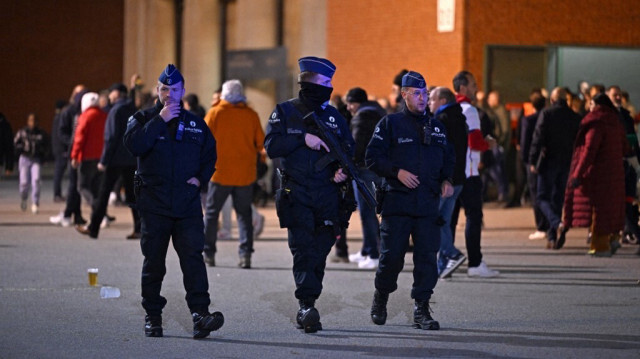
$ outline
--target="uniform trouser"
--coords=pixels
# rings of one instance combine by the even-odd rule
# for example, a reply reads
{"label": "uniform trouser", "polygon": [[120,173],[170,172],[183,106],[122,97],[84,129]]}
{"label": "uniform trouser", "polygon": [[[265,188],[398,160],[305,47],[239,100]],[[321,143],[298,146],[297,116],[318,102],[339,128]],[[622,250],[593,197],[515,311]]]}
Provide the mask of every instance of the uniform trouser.
{"label": "uniform trouser", "polygon": [[[361,252],[361,255],[368,256],[373,259],[378,259],[379,255],[380,235],[378,218],[375,212],[375,207],[369,207],[366,203],[362,194],[354,183],[353,187],[355,192],[357,202],[362,226],[363,238],[363,244]],[[370,170],[360,168],[360,175],[365,185],[369,187],[370,191],[374,193],[372,182],[375,182],[378,186],[382,180]]]}
{"label": "uniform trouser", "polygon": [[177,253],[183,275],[183,284],[186,291],[186,300],[191,312],[201,312],[207,310],[210,303],[207,274],[202,255],[204,243],[203,221],[201,216],[182,218],[173,218],[144,211],[140,211],[141,221],[141,247],[144,258],[141,277],[142,305],[148,315],[161,315],[162,310],[167,302],[165,298],[160,295],[163,279],[166,273],[165,260],[170,238]]}
{"label": "uniform trouser", "polygon": [[293,204],[292,211],[295,216],[294,223],[288,227],[288,244],[293,257],[293,275],[296,286],[295,295],[296,299],[317,299],[320,295],[323,288],[322,284],[326,265],[326,259],[334,244],[340,227],[336,226],[325,225],[325,221],[337,222],[338,202],[337,190],[333,189],[314,191],[310,191],[294,185],[292,189]]}
{"label": "uniform trouser", "polygon": [[527,177],[527,182],[529,190],[530,198],[534,213],[534,218],[536,226],[536,230],[539,231],[546,232],[549,228],[549,224],[541,210],[537,198],[537,182],[538,174],[532,172],[529,166],[526,167]]}
{"label": "uniform trouser", "polygon": [[55,161],[54,176],[53,181],[54,197],[62,197],[62,191],[61,187],[62,183],[62,179],[68,163],[68,159],[66,155],[61,154],[56,156]]}
{"label": "uniform trouser", "polygon": [[481,243],[481,235],[483,215],[483,211],[482,207],[483,203],[482,198],[482,181],[480,176],[473,176],[466,179],[452,215],[451,221],[452,235],[455,239],[455,228],[457,225],[460,207],[464,207],[466,219],[465,232],[465,242],[467,250],[468,260],[468,267],[474,267],[479,266],[482,260]]}
{"label": "uniform trouser", "polygon": [[410,297],[417,300],[429,300],[432,294],[438,278],[437,261],[437,254],[440,244],[440,229],[436,222],[437,216],[422,217],[402,216],[383,216],[380,227],[381,237],[381,250],[378,269],[375,278],[375,288],[382,293],[393,293],[397,288],[397,279],[404,266],[404,258],[408,248],[410,235],[414,244],[413,257],[414,266],[413,273],[414,280]]}
{"label": "uniform trouser", "polygon": [[253,251],[254,230],[252,220],[252,212],[251,205],[253,197],[253,185],[245,186],[226,186],[211,182],[209,182],[209,189],[207,195],[207,202],[205,212],[205,254],[210,255],[215,254],[217,250],[216,246],[218,227],[218,221],[221,209],[229,195],[231,195],[238,222],[239,236],[239,256],[250,256]]}
{"label": "uniform trouser", "polygon": [[78,178],[78,169],[69,166],[69,179],[67,195],[66,203],[64,212],[63,216],[67,218],[74,214],[74,221],[76,224],[79,223],[82,218],[81,211],[81,198],[77,188]]}
{"label": "uniform trouser", "polygon": [[561,221],[562,209],[569,170],[569,166],[563,166],[559,164],[549,163],[545,171],[538,176],[537,199],[540,208],[549,224],[549,228],[547,231],[548,241],[555,241],[557,236],[556,231]]}
{"label": "uniform trouser", "polygon": [[440,199],[439,210],[439,214],[444,222],[440,229],[441,240],[440,241],[440,247],[438,259],[438,272],[441,273],[445,268],[449,259],[455,258],[461,253],[454,245],[453,236],[451,226],[451,219],[453,211],[454,211],[456,202],[463,188],[463,185],[456,185],[452,196]]}
{"label": "uniform trouser", "polygon": [[22,200],[27,200],[29,192],[29,187],[31,187],[32,203],[39,206],[40,192],[40,171],[41,165],[40,160],[23,155],[20,155],[19,160],[19,191]]}
{"label": "uniform trouser", "polygon": [[126,202],[132,206],[132,213],[134,228],[134,232],[140,233],[140,217],[135,206],[134,186],[133,181],[135,170],[135,166],[107,166],[102,178],[98,197],[96,199],[93,206],[89,228],[89,232],[97,236],[100,230],[100,225],[103,219],[106,214],[110,193],[118,179],[122,176],[123,180],[123,185],[125,189]]}

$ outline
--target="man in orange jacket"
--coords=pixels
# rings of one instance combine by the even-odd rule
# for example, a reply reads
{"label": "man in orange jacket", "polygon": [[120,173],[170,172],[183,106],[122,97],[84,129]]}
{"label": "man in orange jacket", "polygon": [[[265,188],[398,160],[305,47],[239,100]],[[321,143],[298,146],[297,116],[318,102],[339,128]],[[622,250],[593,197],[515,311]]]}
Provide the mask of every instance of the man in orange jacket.
{"label": "man in orange jacket", "polygon": [[205,117],[205,121],[217,141],[217,159],[215,172],[210,181],[207,196],[205,215],[205,262],[211,266],[215,266],[215,257],[219,214],[228,196],[232,196],[234,208],[237,214],[239,231],[239,267],[247,269],[251,267],[251,255],[253,251],[254,228],[252,222],[252,212],[251,205],[253,197],[253,184],[256,180],[257,162],[258,154],[262,152],[265,135],[256,112],[247,106],[242,84],[239,80],[228,80],[222,86],[221,100],[213,107],[209,111]]}

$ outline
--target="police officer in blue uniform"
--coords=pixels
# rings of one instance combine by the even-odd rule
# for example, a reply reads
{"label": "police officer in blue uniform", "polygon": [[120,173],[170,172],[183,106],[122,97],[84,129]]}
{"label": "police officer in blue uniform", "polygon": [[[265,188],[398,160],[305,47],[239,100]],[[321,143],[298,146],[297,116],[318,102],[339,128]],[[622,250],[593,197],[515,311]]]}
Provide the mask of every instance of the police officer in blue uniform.
{"label": "police officer in blue uniform", "polygon": [[445,128],[436,118],[431,118],[426,110],[428,95],[424,78],[417,72],[410,71],[402,77],[401,93],[406,105],[402,112],[386,115],[378,124],[366,151],[366,165],[384,180],[378,195],[379,211],[382,217],[380,228],[381,236],[381,254],[375,280],[375,290],[371,313],[372,321],[379,326],[385,324],[387,315],[386,306],[389,294],[397,290],[397,278],[403,267],[410,235],[414,243],[413,261],[414,265],[411,296],[415,301],[413,327],[429,330],[439,330],[439,323],[430,316],[429,300],[438,279],[437,258],[440,242],[440,227],[444,221],[437,216],[440,197],[452,196],[453,190],[451,179],[455,157],[453,148],[446,140]]}
{"label": "police officer in blue uniform", "polygon": [[166,272],[165,261],[170,238],[179,257],[188,306],[192,314],[194,338],[202,338],[223,325],[224,319],[220,312],[209,313],[208,308],[210,304],[207,273],[202,254],[204,245],[204,225],[200,197],[200,185],[208,183],[214,171],[216,158],[216,145],[215,140],[204,121],[184,109],[181,100],[185,93],[184,79],[178,69],[170,63],[159,77],[157,87],[158,97],[155,106],[135,113],[129,120],[124,137],[124,145],[137,159],[136,186],[137,206],[141,219],[141,247],[144,257],[141,286],[142,292],[142,305],[147,314],[145,318],[145,336],[158,337],[163,336],[161,313],[167,301],[160,294],[163,278]]}
{"label": "police officer in blue uniform", "polygon": [[314,305],[321,292],[327,257],[343,224],[340,219],[341,193],[340,186],[345,184],[347,176],[328,156],[329,148],[321,138],[312,133],[317,129],[314,115],[343,147],[349,156],[353,155],[354,142],[345,119],[328,102],[333,89],[331,81],[336,68],[329,60],[315,57],[304,57],[298,60],[300,71],[299,79],[300,89],[298,98],[278,104],[269,118],[264,147],[271,158],[280,158],[283,171],[282,184],[276,195],[276,204],[281,227],[288,228],[288,242],[293,258],[293,273],[296,286],[295,295],[301,305],[296,317],[299,329],[312,333],[322,329],[319,313]]}

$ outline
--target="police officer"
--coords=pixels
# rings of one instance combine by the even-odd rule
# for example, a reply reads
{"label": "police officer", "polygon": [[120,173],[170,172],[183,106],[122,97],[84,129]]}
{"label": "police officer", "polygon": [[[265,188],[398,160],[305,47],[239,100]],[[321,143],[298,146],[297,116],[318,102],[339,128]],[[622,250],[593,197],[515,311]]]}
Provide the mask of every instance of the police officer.
{"label": "police officer", "polygon": [[382,187],[384,191],[383,198],[378,197],[381,207],[381,254],[375,280],[375,290],[371,313],[372,321],[379,326],[385,324],[387,315],[386,306],[389,294],[397,289],[397,278],[403,267],[405,254],[409,244],[409,236],[413,236],[414,246],[414,281],[410,296],[415,300],[413,328],[439,330],[439,323],[430,316],[429,300],[438,279],[437,258],[440,243],[440,227],[443,221],[437,216],[440,197],[449,197],[453,192],[451,177],[455,158],[453,148],[446,140],[445,128],[438,120],[429,117],[426,110],[428,95],[424,78],[418,72],[410,71],[402,77],[401,93],[406,105],[403,111],[385,116],[378,124],[366,151],[366,165],[384,179]]}
{"label": "police officer", "polygon": [[265,141],[265,147],[270,158],[281,158],[284,175],[281,187],[277,192],[276,204],[281,227],[288,228],[288,242],[293,258],[293,273],[296,286],[295,295],[301,305],[296,317],[299,328],[310,334],[322,329],[319,314],[314,305],[321,293],[326,259],[340,231],[339,209],[341,192],[339,187],[348,178],[336,164],[326,161],[330,147],[320,138],[312,133],[317,130],[315,116],[347,150],[349,156],[353,155],[354,142],[345,119],[328,102],[333,89],[331,81],[336,68],[329,60],[315,57],[304,57],[298,60],[300,72],[298,80],[301,88],[297,98],[278,104],[269,119]]}
{"label": "police officer", "polygon": [[180,262],[188,307],[193,315],[193,338],[203,338],[221,327],[224,321],[223,315],[218,312],[210,314],[208,308],[210,301],[207,275],[202,253],[204,245],[204,229],[202,210],[200,202],[200,186],[207,183],[213,174],[216,158],[216,142],[204,121],[184,109],[181,100],[185,93],[183,76],[174,65],[169,64],[159,77],[157,86],[158,100],[153,107],[135,113],[129,120],[124,137],[124,145],[137,159],[136,187],[137,205],[141,219],[141,247],[144,258],[142,270],[142,305],[146,312],[145,336],[162,337],[162,324],[161,313],[167,301],[160,294],[163,278],[166,272],[165,259],[171,237]]}

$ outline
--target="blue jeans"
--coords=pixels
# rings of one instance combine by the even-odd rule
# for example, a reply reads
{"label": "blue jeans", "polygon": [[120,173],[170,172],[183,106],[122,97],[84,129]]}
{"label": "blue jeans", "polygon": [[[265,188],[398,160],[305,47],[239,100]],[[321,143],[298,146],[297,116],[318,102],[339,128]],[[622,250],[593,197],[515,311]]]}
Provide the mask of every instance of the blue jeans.
{"label": "blue jeans", "polygon": [[226,186],[211,182],[209,182],[209,187],[207,195],[207,200],[205,212],[205,241],[204,252],[208,255],[213,255],[217,251],[216,246],[219,214],[228,196],[231,195],[233,200],[233,205],[237,215],[239,234],[239,256],[250,256],[253,251],[253,234],[254,230],[252,220],[252,214],[251,205],[253,197],[253,186]]}
{"label": "blue jeans", "polygon": [[457,256],[462,253],[454,246],[452,229],[451,226],[451,216],[454,210],[457,199],[462,191],[464,185],[454,186],[454,191],[453,195],[447,198],[441,198],[439,206],[439,214],[444,221],[443,225],[440,229],[441,240],[438,261],[438,273],[441,273],[446,266],[448,260]]}
{"label": "blue jeans", "polygon": [[[379,228],[379,222],[375,211],[375,207],[371,208],[367,205],[362,194],[358,190],[354,182],[354,190],[362,224],[363,238],[363,245],[360,253],[364,256],[368,256],[373,259],[379,258],[380,233]],[[380,185],[381,179],[373,172],[367,169],[360,168],[360,177],[373,194],[374,190],[373,185],[374,182],[378,186]]]}

